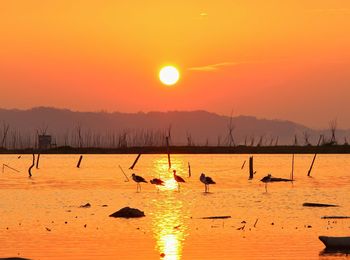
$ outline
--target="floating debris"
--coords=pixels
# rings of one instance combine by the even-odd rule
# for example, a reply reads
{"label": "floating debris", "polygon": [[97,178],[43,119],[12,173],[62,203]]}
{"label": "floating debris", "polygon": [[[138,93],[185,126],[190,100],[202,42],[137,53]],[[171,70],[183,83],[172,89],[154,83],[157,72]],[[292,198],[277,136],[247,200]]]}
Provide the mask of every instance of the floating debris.
{"label": "floating debris", "polygon": [[350,218],[350,216],[325,216],[321,217],[321,219],[346,219]]}
{"label": "floating debris", "polygon": [[307,207],[338,207],[338,205],[331,204],[315,203],[309,203],[307,202],[302,204],[304,205],[302,206]]}
{"label": "floating debris", "polygon": [[245,226],[244,224],[242,227],[237,228],[237,230],[244,230]]}
{"label": "floating debris", "polygon": [[145,216],[144,212],[139,210],[139,209],[127,207],[125,207],[117,211],[110,215],[109,216],[109,217],[122,218],[136,218],[145,217]]}
{"label": "floating debris", "polygon": [[50,232],[52,230],[50,228],[46,227],[46,230]]}
{"label": "floating debris", "polygon": [[227,219],[232,217],[230,216],[211,216],[207,217],[202,217],[202,219]]}
{"label": "floating debris", "polygon": [[259,219],[256,219],[256,220],[253,227],[255,228],[257,223]]}

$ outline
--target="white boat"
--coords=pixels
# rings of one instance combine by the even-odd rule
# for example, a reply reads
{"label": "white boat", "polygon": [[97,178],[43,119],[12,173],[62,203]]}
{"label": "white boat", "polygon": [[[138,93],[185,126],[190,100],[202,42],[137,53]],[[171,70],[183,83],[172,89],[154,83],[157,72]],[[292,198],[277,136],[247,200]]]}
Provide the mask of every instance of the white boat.
{"label": "white boat", "polygon": [[323,242],[327,249],[328,248],[343,248],[350,249],[350,237],[337,237],[323,236],[319,236],[319,239]]}

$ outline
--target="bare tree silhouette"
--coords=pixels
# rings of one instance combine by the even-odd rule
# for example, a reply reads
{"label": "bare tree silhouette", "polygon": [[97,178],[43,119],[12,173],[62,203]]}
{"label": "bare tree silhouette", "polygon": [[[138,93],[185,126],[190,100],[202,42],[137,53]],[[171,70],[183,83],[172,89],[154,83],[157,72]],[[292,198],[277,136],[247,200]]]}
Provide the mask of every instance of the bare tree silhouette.
{"label": "bare tree silhouette", "polygon": [[304,144],[306,146],[310,146],[311,145],[309,140],[310,136],[310,134],[306,131],[303,132]]}
{"label": "bare tree silhouette", "polygon": [[227,126],[228,133],[227,136],[227,144],[229,147],[234,146],[235,146],[235,140],[234,142],[233,132],[235,128],[234,124],[233,123],[233,110],[231,113],[229,122]]}
{"label": "bare tree silhouette", "polygon": [[333,121],[332,119],[329,123],[329,125],[331,133],[331,139],[329,144],[332,145],[337,144],[336,137],[335,132],[336,134],[337,125],[337,121],[335,118]]}
{"label": "bare tree silhouette", "polygon": [[298,146],[298,139],[296,133],[294,136],[294,141],[293,145],[296,146]]}
{"label": "bare tree silhouette", "polygon": [[10,126],[5,122],[3,120],[2,128],[2,132],[1,147],[4,148],[5,148],[6,144],[6,142]]}

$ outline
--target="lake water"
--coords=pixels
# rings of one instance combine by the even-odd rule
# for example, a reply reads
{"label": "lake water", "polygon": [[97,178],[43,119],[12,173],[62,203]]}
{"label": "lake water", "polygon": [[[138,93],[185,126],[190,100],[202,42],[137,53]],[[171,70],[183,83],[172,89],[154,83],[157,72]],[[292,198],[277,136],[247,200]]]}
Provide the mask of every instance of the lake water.
{"label": "lake water", "polygon": [[[269,183],[267,193],[265,187],[259,180],[269,172],[275,177],[290,178],[292,155],[254,155],[254,168],[257,172],[253,180],[248,180],[248,155],[172,155],[172,168],[186,180],[179,192],[169,169],[166,155],[142,155],[133,171],[128,169],[137,155],[84,155],[80,168],[75,168],[80,155],[41,155],[39,169],[32,169],[33,177],[29,179],[27,170],[31,163],[32,155],[0,155],[0,162],[21,171],[17,173],[6,166],[0,174],[0,257],[20,257],[32,259],[246,259],[341,259],[347,256],[343,254],[325,254],[323,245],[318,239],[318,235],[350,236],[350,220],[325,220],[320,217],[327,215],[350,215],[350,155],[318,155],[310,178],[306,176],[314,155],[295,155],[294,183]],[[142,183],[142,192],[136,194],[136,185],[131,179],[128,183],[118,165],[120,165],[129,177],[134,171],[148,180],[160,176],[167,184],[158,191],[154,185]],[[145,212],[146,217],[138,219],[116,219],[108,216],[124,206],[136,207]],[[218,183],[211,186],[208,194],[204,194],[204,185],[198,180],[201,171],[210,176]],[[305,202],[331,203],[341,205],[334,208],[309,208],[301,206]],[[200,219],[204,217],[230,215],[231,219]],[[188,178],[188,162],[190,162],[192,176]],[[91,208],[78,207],[90,202]],[[245,167],[240,169],[246,159]]]}

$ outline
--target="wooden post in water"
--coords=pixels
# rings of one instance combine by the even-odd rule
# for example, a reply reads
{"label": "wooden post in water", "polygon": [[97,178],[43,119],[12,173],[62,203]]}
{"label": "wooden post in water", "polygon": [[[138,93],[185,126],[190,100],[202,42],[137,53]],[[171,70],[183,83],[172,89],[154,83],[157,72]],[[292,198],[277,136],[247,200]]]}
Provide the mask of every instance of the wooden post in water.
{"label": "wooden post in water", "polygon": [[191,177],[191,167],[189,161],[188,164],[188,177]]}
{"label": "wooden post in water", "polygon": [[33,156],[32,164],[29,168],[28,170],[29,176],[30,179],[32,177],[31,170],[34,166],[35,164],[35,155],[34,152],[32,156]]}
{"label": "wooden post in water", "polygon": [[249,178],[250,180],[253,179],[254,175],[253,166],[253,156],[249,157]]}
{"label": "wooden post in water", "polygon": [[295,157],[294,153],[292,156],[292,165],[291,178],[289,179],[294,180],[294,155]]}
{"label": "wooden post in water", "polygon": [[81,154],[76,167],[79,168],[80,168],[80,165],[83,158],[83,154],[82,156]]}
{"label": "wooden post in water", "polygon": [[169,138],[167,135],[166,140],[166,144],[168,157],[168,161],[169,169],[171,169],[171,162],[169,148]]}
{"label": "wooden post in water", "polygon": [[36,164],[36,169],[39,169],[39,165],[40,153],[39,153],[37,157]]}
{"label": "wooden post in water", "polygon": [[[317,150],[314,156],[308,172],[307,176],[310,176],[311,172],[312,169],[317,155]],[[320,135],[320,137],[318,141],[317,147],[318,147],[323,137],[323,135]]]}
{"label": "wooden post in water", "polygon": [[138,155],[135,160],[131,167],[128,169],[133,169],[138,161],[141,155],[141,153],[139,154]]}

